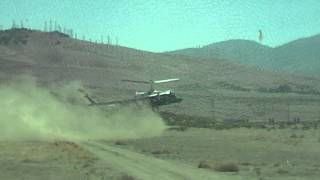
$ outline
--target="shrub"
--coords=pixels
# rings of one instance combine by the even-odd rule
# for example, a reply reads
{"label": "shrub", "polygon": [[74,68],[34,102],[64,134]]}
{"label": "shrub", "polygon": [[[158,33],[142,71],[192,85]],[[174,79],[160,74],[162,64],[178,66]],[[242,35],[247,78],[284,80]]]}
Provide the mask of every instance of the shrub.
{"label": "shrub", "polygon": [[211,169],[212,169],[212,167],[208,162],[204,161],[200,161],[199,166],[198,164],[198,168]]}
{"label": "shrub", "polygon": [[216,163],[212,165],[212,164],[206,161],[200,161],[199,165],[198,163],[198,168],[201,168],[214,170],[220,172],[238,172],[239,170],[239,166],[235,163],[228,162],[220,163]]}
{"label": "shrub", "polygon": [[182,132],[187,130],[188,127],[184,126],[172,126],[167,129],[170,131],[174,130],[177,131],[182,131]]}
{"label": "shrub", "polygon": [[276,172],[279,174],[283,174],[281,175],[285,174],[287,174],[290,173],[286,170],[282,169],[278,169]]}
{"label": "shrub", "polygon": [[304,135],[303,134],[298,137],[300,138],[304,138]]}
{"label": "shrub", "polygon": [[299,137],[295,134],[291,134],[290,137],[291,138],[297,138]]}
{"label": "shrub", "polygon": [[261,168],[257,167],[255,167],[254,169],[254,173],[255,172],[257,176],[261,176]]}
{"label": "shrub", "polygon": [[272,165],[275,167],[279,167],[280,165],[280,163],[276,163]]}
{"label": "shrub", "polygon": [[233,163],[220,163],[222,164],[218,164],[214,166],[214,170],[216,171],[223,172],[238,172],[239,170],[239,168],[237,164]]}
{"label": "shrub", "polygon": [[161,150],[155,150],[151,152],[151,153],[155,155],[166,154],[170,154],[170,151],[165,149]]}
{"label": "shrub", "polygon": [[259,88],[258,87],[258,91],[262,92],[273,93],[288,93],[293,92],[292,87],[290,85],[286,84],[282,84],[277,87],[273,88]]}
{"label": "shrub", "polygon": [[283,85],[279,85],[279,87],[275,89],[276,92],[285,93],[286,93],[292,92],[292,89],[289,85],[285,84],[281,84]]}
{"label": "shrub", "polygon": [[135,180],[135,178],[126,174],[124,174],[120,176],[119,180]]}
{"label": "shrub", "polygon": [[118,140],[113,143],[116,145],[126,145],[126,142]]}
{"label": "shrub", "polygon": [[310,126],[306,125],[305,124],[302,128],[302,130],[309,130],[310,128]]}
{"label": "shrub", "polygon": [[240,165],[245,166],[250,166],[253,165],[249,162],[241,162]]}

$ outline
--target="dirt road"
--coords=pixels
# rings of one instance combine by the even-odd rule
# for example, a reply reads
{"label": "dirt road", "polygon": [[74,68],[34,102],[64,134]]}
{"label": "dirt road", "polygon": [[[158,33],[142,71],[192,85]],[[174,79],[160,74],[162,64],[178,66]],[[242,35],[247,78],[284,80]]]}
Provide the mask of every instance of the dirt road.
{"label": "dirt road", "polygon": [[221,180],[248,179],[246,178],[241,178],[240,176],[232,174],[224,174],[196,168],[184,164],[180,164],[175,162],[167,161],[134,152],[102,143],[98,142],[91,141],[81,143],[83,147],[95,154],[98,158],[107,162],[111,164],[115,167],[129,174],[138,179],[145,180],[151,180],[149,179],[158,180],[173,180],[171,179],[177,180],[181,179],[186,180],[186,179],[199,180],[197,179],[206,180],[215,180],[213,179]]}

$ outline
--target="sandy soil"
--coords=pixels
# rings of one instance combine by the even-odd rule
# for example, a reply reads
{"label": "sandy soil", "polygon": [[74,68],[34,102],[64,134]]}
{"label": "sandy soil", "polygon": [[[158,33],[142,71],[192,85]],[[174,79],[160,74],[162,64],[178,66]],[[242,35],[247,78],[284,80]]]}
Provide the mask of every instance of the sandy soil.
{"label": "sandy soil", "polygon": [[68,180],[77,179],[114,179],[118,180],[127,179],[139,179],[143,180],[156,179],[234,179],[244,179],[239,176],[234,174],[227,174],[217,173],[168,160],[162,160],[151,156],[145,155],[104,143],[95,141],[76,143],[64,141],[59,141],[55,142],[1,142],[0,145],[0,179],[6,179],[10,180],[21,179],[64,179]]}
{"label": "sandy soil", "polygon": [[183,132],[175,131],[168,131],[159,137],[132,140],[119,143],[120,142],[114,142],[121,145],[122,148],[151,155],[158,158],[166,160],[173,160],[196,167],[203,161],[210,166],[222,166],[220,164],[231,163],[239,167],[238,175],[248,178],[274,180],[315,180],[319,179],[320,161],[319,151],[320,147],[320,134],[318,129],[307,129],[309,130],[291,128],[270,130],[266,129],[244,128],[237,128],[226,130],[203,129],[197,128],[190,128]]}
{"label": "sandy soil", "polygon": [[180,163],[175,162],[171,161],[167,161],[144,155],[120,148],[105,144],[97,142],[87,142],[81,144],[99,157],[99,158],[108,162],[112,164],[116,167],[122,168],[128,173],[139,179],[153,179],[157,180],[184,179],[217,179],[221,180],[226,179],[244,179],[239,176],[235,175],[228,175],[216,173],[205,170],[198,169],[194,167]]}
{"label": "sandy soil", "polygon": [[74,143],[70,142],[58,141],[60,142],[0,142],[0,179],[11,180],[18,180],[22,179],[31,180],[42,180],[44,179],[51,180],[62,179],[60,180],[85,179],[116,179],[121,176],[121,172],[113,169],[106,164],[100,162],[93,154]]}
{"label": "sandy soil", "polygon": [[[292,129],[276,129],[272,130],[239,128],[224,130],[190,128],[185,131],[166,131],[162,136],[150,138],[142,138],[130,140],[113,140],[85,141],[76,143],[67,141],[0,141],[0,179],[12,180],[25,179],[35,180],[39,179],[69,179],[100,180],[113,179],[118,180],[181,179],[207,179],[230,180],[246,179],[281,180],[318,180],[320,167],[318,154],[320,145],[319,140],[320,135],[317,129],[302,130]],[[213,167],[218,166],[228,161],[238,167],[240,171],[230,172],[221,172]],[[204,162],[209,166],[204,168],[198,168],[200,162]]]}

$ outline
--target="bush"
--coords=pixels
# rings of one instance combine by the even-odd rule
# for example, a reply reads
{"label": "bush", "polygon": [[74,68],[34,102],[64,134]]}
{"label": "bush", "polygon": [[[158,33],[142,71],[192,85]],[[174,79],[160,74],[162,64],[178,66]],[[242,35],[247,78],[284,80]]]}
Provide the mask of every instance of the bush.
{"label": "bush", "polygon": [[221,163],[223,164],[218,164],[214,166],[214,170],[216,171],[223,172],[238,172],[239,170],[239,168],[237,164],[233,163]]}
{"label": "bush", "polygon": [[126,174],[122,174],[119,179],[120,180],[135,180],[135,178],[131,176]]}
{"label": "bush", "polygon": [[116,145],[121,145],[119,146],[123,145],[126,145],[126,142],[118,140],[113,143]]}
{"label": "bush", "polygon": [[293,92],[293,90],[290,85],[286,84],[282,84],[277,87],[268,89],[269,88],[259,88],[258,91],[260,92],[275,93],[288,93]]}
{"label": "bush", "polygon": [[295,134],[291,134],[290,137],[291,138],[297,138],[299,137]]}
{"label": "bush", "polygon": [[200,161],[199,166],[198,164],[198,168],[211,169],[212,169],[212,167],[208,162],[204,161]]}
{"label": "bush", "polygon": [[282,164],[278,163],[273,164],[274,167],[278,167]]}
{"label": "bush", "polygon": [[207,161],[200,161],[199,165],[198,163],[198,168],[201,168],[214,170],[220,172],[238,172],[239,170],[239,166],[235,163],[225,163],[227,162],[222,163],[218,163],[212,164]]}
{"label": "bush", "polygon": [[281,175],[285,174],[287,174],[290,173],[286,170],[282,169],[278,169],[276,172],[279,174],[283,174]]}
{"label": "bush", "polygon": [[292,92],[292,89],[289,85],[285,84],[281,84],[283,85],[279,85],[279,87],[275,89],[276,92],[285,93],[286,93]]}
{"label": "bush", "polygon": [[240,165],[245,166],[250,166],[253,165],[249,162],[241,162]]}
{"label": "bush", "polygon": [[170,154],[170,151],[165,149],[161,150],[155,150],[151,152],[152,154],[157,155],[166,154]]}
{"label": "bush", "polygon": [[305,136],[303,134],[298,137],[300,138],[304,138]]}

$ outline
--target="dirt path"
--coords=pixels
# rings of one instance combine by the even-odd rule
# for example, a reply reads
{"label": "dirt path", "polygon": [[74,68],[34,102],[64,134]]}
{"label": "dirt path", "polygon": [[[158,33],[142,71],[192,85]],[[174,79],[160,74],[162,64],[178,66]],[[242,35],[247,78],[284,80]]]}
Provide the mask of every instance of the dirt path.
{"label": "dirt path", "polygon": [[158,179],[165,180],[169,180],[173,179],[175,180],[184,179],[182,180],[190,179],[194,180],[198,179],[205,180],[215,180],[213,179],[222,180],[229,180],[248,179],[246,178],[242,178],[237,175],[226,175],[221,173],[211,172],[206,170],[198,169],[183,164],[179,164],[175,162],[166,161],[137,153],[127,150],[104,144],[97,142],[93,142],[91,141],[82,143],[83,147],[95,154],[99,158],[106,161],[114,166],[135,177],[142,180]]}

